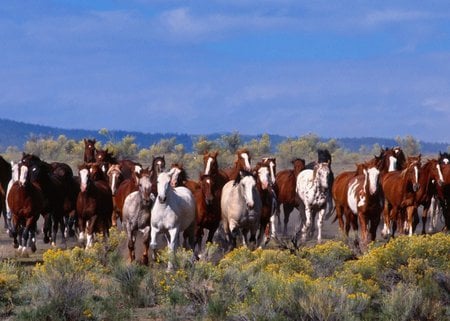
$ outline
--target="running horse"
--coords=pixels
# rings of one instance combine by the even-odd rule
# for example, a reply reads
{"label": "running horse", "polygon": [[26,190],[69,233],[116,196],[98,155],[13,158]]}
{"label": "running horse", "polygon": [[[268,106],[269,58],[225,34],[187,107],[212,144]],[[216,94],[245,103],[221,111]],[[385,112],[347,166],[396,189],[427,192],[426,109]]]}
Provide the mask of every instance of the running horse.
{"label": "running horse", "polygon": [[320,244],[322,237],[322,227],[330,192],[330,188],[329,184],[330,180],[330,173],[329,162],[322,162],[314,165],[314,169],[305,169],[298,174],[296,184],[296,190],[300,199],[300,205],[299,209],[300,215],[300,226],[293,240],[295,246],[297,246],[297,240],[300,233],[301,233],[301,240],[304,242],[307,238],[312,236],[315,228],[314,224],[317,215],[317,224],[318,232],[317,239]]}
{"label": "running horse", "polygon": [[29,169],[26,165],[20,164],[18,168],[19,179],[12,184],[8,194],[7,202],[11,211],[12,219],[12,236],[14,240],[14,247],[18,249],[23,255],[29,247],[33,253],[36,251],[36,241],[35,237],[38,218],[39,218],[44,202],[41,188],[35,183],[31,182],[29,173]]}
{"label": "running horse", "polygon": [[[369,240],[374,241],[376,237],[376,232],[379,224],[382,211],[382,206],[383,196],[379,180],[379,176],[380,172],[379,168],[380,158],[375,157],[375,158],[358,166],[358,172],[363,172],[350,178],[347,188],[343,188],[347,191],[347,202],[350,214],[356,218],[351,221],[355,221],[359,222],[360,230],[361,247],[364,251],[367,247]],[[357,227],[357,222],[353,224]]]}
{"label": "running horse", "polygon": [[221,217],[220,215],[220,211],[214,211],[213,202],[214,198],[213,191],[213,182],[210,175],[206,175],[201,173],[198,182],[188,179],[187,174],[181,164],[173,164],[169,173],[171,176],[171,183],[172,187],[185,186],[191,191],[195,199],[196,207],[196,220],[195,243],[195,247],[198,253],[201,253],[204,234],[204,230],[208,229],[208,234],[206,242],[213,242],[213,237],[220,224]]}
{"label": "running horse", "polygon": [[430,159],[420,168],[419,173],[419,184],[421,188],[417,192],[417,197],[419,205],[423,206],[422,215],[422,229],[421,233],[425,234],[427,220],[433,197],[437,194],[437,189],[444,185],[444,178],[442,170],[441,165],[438,160],[434,159]]}
{"label": "running horse", "polygon": [[[228,182],[223,186],[221,201],[222,219],[222,223],[228,244],[228,249],[231,250],[236,247],[236,239],[239,234],[242,235],[244,247],[248,245],[247,241],[256,243],[256,236],[260,226],[260,222],[262,202],[256,186],[256,180],[251,172],[244,171],[240,171],[236,179]],[[251,234],[248,240],[248,234]]]}
{"label": "running horse", "polygon": [[274,191],[276,195],[277,199],[277,207],[278,225],[281,225],[280,218],[280,207],[283,206],[284,220],[283,234],[286,235],[287,233],[287,228],[291,212],[300,205],[298,196],[296,192],[296,179],[298,175],[305,167],[305,159],[297,158],[292,160],[293,168],[280,171],[276,175],[274,187]]}
{"label": "running horse", "polygon": [[109,234],[109,229],[111,225],[111,215],[113,209],[112,198],[112,194],[108,184],[106,176],[98,164],[86,165],[88,164],[79,165],[80,189],[80,193],[78,194],[76,206],[78,217],[79,241],[83,245],[86,239],[86,249],[93,246],[95,232],[96,233],[102,232],[105,239]]}
{"label": "running horse", "polygon": [[168,242],[169,251],[171,256],[168,263],[168,269],[172,270],[174,266],[174,262],[173,258],[180,243],[180,233],[184,233],[188,240],[190,246],[194,251],[194,256],[196,256],[195,249],[195,225],[196,209],[195,200],[189,189],[183,186],[175,187],[171,185],[172,178],[170,173],[162,172],[157,176],[157,197],[151,212],[151,238],[150,247],[155,251],[158,247],[158,243],[157,239],[158,235],[168,233],[169,237]]}
{"label": "running horse", "polygon": [[406,163],[406,168],[402,170],[393,171],[385,174],[382,179],[382,186],[385,197],[384,209],[383,213],[384,221],[384,226],[382,232],[382,237],[394,236],[397,226],[402,234],[407,230],[410,236],[413,232],[413,218],[417,211],[418,203],[417,193],[420,187],[419,182],[419,172],[421,161],[421,155],[417,156],[408,156]]}
{"label": "running horse", "polygon": [[153,200],[151,196],[151,182],[150,178],[151,174],[149,168],[147,168],[136,174],[137,178],[138,191],[135,191],[129,194],[125,199],[122,211],[123,215],[123,225],[125,228],[127,234],[129,257],[130,262],[135,261],[135,248],[136,236],[139,230],[143,235],[143,240],[144,250],[142,256],[142,263],[147,265],[149,261],[150,228],[151,208],[153,204]]}
{"label": "running horse", "polygon": [[[256,181],[257,189],[259,193],[262,207],[261,206],[260,226],[258,238],[257,243],[258,246],[262,246],[263,242],[265,245],[269,241],[271,236],[275,237],[274,224],[268,224],[273,222],[272,217],[273,219],[276,206],[276,199],[272,187],[271,168],[270,161],[261,161],[263,162],[258,162],[253,171],[256,177]],[[271,233],[266,233],[266,231],[270,226],[272,229]],[[264,236],[266,239],[264,242]]]}
{"label": "running horse", "polygon": [[[21,164],[27,167],[31,182],[37,184],[40,188],[44,197],[44,208],[42,214],[44,218],[44,242],[47,243],[51,240],[52,246],[56,246],[56,237],[59,228],[62,235],[62,246],[66,247],[66,235],[65,231],[67,218],[70,210],[72,211],[70,203],[73,199],[76,189],[73,185],[73,176],[71,168],[66,164],[60,163],[50,164],[43,161],[35,155],[24,153],[21,160]],[[52,235],[49,237],[49,232]],[[68,208],[64,207],[68,205]]]}
{"label": "running horse", "polygon": [[165,156],[163,155],[161,156],[153,156],[152,158],[151,173],[152,173],[151,177],[152,187],[152,193],[155,198],[156,198],[157,194],[157,178],[160,173],[165,171],[166,165]]}
{"label": "running horse", "polygon": [[12,167],[10,163],[5,160],[1,155],[0,158],[0,212],[1,212],[4,219],[4,225],[6,230],[9,231],[10,229],[8,222],[7,216],[6,203],[6,195],[8,187],[8,185],[12,177]]}

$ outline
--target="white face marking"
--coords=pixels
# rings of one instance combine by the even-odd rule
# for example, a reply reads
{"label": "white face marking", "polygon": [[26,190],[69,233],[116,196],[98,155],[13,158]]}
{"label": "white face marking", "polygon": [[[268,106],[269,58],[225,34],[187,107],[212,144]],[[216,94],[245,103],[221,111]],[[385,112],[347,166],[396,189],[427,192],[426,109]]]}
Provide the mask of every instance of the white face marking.
{"label": "white face marking", "polygon": [[208,175],[210,174],[211,166],[212,163],[214,159],[211,157],[209,157],[206,164],[204,175]]}
{"label": "white face marking", "polygon": [[394,156],[390,156],[389,159],[389,167],[388,171],[391,172],[396,170],[397,166],[397,160]]}
{"label": "white face marking", "polygon": [[444,180],[440,165],[441,164],[437,164],[436,167],[438,172],[439,178],[440,181],[443,182],[444,182]]}
{"label": "white face marking", "polygon": [[249,161],[249,157],[247,153],[242,153],[241,156],[244,160],[245,165],[245,169],[249,171],[251,170],[250,162]]}
{"label": "white face marking", "polygon": [[15,182],[19,180],[19,165],[17,164],[13,164],[12,162],[12,181]]}
{"label": "white face marking", "polygon": [[376,193],[378,186],[377,182],[378,182],[379,171],[377,168],[373,167],[368,170],[369,187],[369,191],[371,195],[374,195]]}
{"label": "white face marking", "polygon": [[114,195],[116,191],[116,183],[118,175],[119,174],[115,172],[114,174],[113,172],[111,186],[111,190],[113,194]]}
{"label": "white face marking", "polygon": [[157,187],[158,199],[163,202],[165,201],[166,195],[167,190],[172,178],[171,177],[170,173],[161,172],[158,176],[157,183]]}
{"label": "white face marking", "polygon": [[418,166],[414,166],[415,182],[418,183],[419,173]]}
{"label": "white face marking", "polygon": [[269,184],[269,172],[267,167],[261,167],[260,169],[259,167],[258,174],[259,180],[261,181],[261,185],[263,189],[267,189]]}
{"label": "white face marking", "polygon": [[252,207],[254,206],[253,193],[253,189],[255,186],[255,181],[253,177],[251,176],[246,176],[241,179],[241,183],[239,183],[243,186],[244,192],[244,196],[246,203],[248,207]]}
{"label": "white face marking", "polygon": [[80,188],[83,193],[85,191],[87,186],[88,176],[89,172],[88,169],[82,168],[84,169],[80,170]]}
{"label": "white face marking", "polygon": [[274,162],[271,161],[269,164],[270,168],[271,182],[273,185],[275,182],[275,178],[274,169],[275,165]]}
{"label": "white face marking", "polygon": [[19,182],[21,185],[25,185],[27,177],[28,171],[28,167],[23,165],[22,165],[20,169],[20,173]]}
{"label": "white face marking", "polygon": [[449,159],[447,158],[445,158],[441,161],[445,164],[449,164]]}
{"label": "white face marking", "polygon": [[136,172],[134,173],[140,174],[141,170],[142,172],[142,167],[138,165],[135,165],[134,171]]}

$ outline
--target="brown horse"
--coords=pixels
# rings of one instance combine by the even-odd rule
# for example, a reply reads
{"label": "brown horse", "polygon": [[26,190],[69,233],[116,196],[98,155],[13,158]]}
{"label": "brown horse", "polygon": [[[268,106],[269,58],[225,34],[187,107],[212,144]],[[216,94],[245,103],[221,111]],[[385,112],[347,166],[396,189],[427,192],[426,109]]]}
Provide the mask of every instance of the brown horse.
{"label": "brown horse", "polygon": [[418,204],[423,206],[422,217],[422,229],[421,233],[425,235],[425,229],[429,211],[431,205],[432,199],[437,193],[437,186],[442,186],[444,183],[444,178],[439,161],[435,159],[430,159],[420,168],[419,175],[419,183],[421,187],[417,192],[417,196]]}
{"label": "brown horse", "polygon": [[285,236],[287,233],[287,228],[289,220],[290,215],[294,208],[298,208],[300,204],[298,196],[296,192],[296,178],[301,171],[305,168],[305,159],[297,158],[291,162],[293,165],[293,169],[288,169],[280,171],[276,175],[274,187],[274,191],[276,195],[277,199],[277,207],[278,225],[280,225],[280,207],[283,206],[284,220],[284,225],[283,232]]}
{"label": "brown horse", "polygon": [[86,248],[92,247],[95,233],[102,232],[105,238],[109,235],[109,229],[111,225],[111,217],[113,208],[112,199],[112,194],[108,184],[106,176],[98,164],[93,164],[90,166],[84,164],[79,166],[80,188],[80,192],[77,199],[77,206],[79,237],[79,242],[84,244],[86,234]]}
{"label": "brown horse", "polygon": [[43,208],[44,201],[41,189],[37,184],[30,181],[29,168],[24,165],[20,165],[19,174],[19,180],[13,183],[8,194],[8,202],[12,217],[12,235],[14,239],[14,247],[19,249],[22,253],[26,252],[28,247],[34,252],[36,251],[36,242],[35,237],[37,221]]}
{"label": "brown horse", "polygon": [[224,169],[225,174],[227,175],[229,180],[236,180],[240,174],[240,171],[244,170],[247,171],[251,171],[251,157],[250,153],[248,149],[243,148],[236,151],[236,159],[234,163],[234,167]]}
{"label": "brown horse", "polygon": [[152,158],[151,173],[152,193],[155,198],[157,195],[157,178],[160,173],[164,171],[165,171],[166,164],[165,160],[165,156],[161,156],[153,156]]}
{"label": "brown horse", "polygon": [[121,211],[116,204],[116,194],[118,189],[120,185],[124,180],[124,176],[122,175],[121,166],[118,164],[112,164],[107,171],[108,181],[112,194],[113,201],[112,224],[113,228],[117,226],[117,219],[121,219],[122,218],[121,213]]}
{"label": "brown horse", "polygon": [[362,174],[358,174],[354,176],[348,181],[347,189],[347,201],[349,212],[356,218],[352,220],[355,228],[357,228],[357,220],[359,220],[361,245],[362,249],[366,249],[369,240],[374,241],[376,237],[376,232],[379,224],[382,211],[382,197],[383,197],[379,180],[379,158],[376,157],[368,162],[359,165],[357,172],[362,172]]}
{"label": "brown horse", "polygon": [[[272,218],[275,211],[276,204],[276,200],[274,192],[272,186],[271,173],[271,169],[270,162],[266,161],[258,162],[253,171],[255,173],[257,190],[259,192],[262,205],[261,209],[260,224],[259,234],[257,244],[258,246],[262,246],[263,242],[263,238],[266,236],[266,240],[264,243],[267,243],[270,239],[270,234],[266,235],[266,229],[269,228],[269,224]],[[272,235],[276,236],[275,231],[272,231]]]}
{"label": "brown horse", "polygon": [[6,207],[6,194],[8,186],[9,183],[12,177],[12,167],[10,163],[5,160],[1,155],[0,157],[0,212],[1,212],[4,219],[4,225],[6,230],[9,230],[10,228],[8,223]]}
{"label": "brown horse", "polygon": [[[397,226],[402,233],[405,231],[404,226],[408,231],[409,235],[412,235],[413,229],[413,218],[416,213],[418,205],[417,192],[420,188],[419,181],[419,172],[421,156],[411,156],[407,158],[406,168],[402,170],[393,171],[385,174],[382,179],[382,186],[385,197],[384,210],[384,226],[382,232],[382,236],[386,238],[390,235],[394,236]],[[391,222],[393,222],[392,227],[391,231]]]}
{"label": "brown horse", "polygon": [[85,150],[84,151],[84,163],[93,163],[97,160],[96,159],[95,153],[96,149],[95,147],[96,141],[95,139],[84,139]]}
{"label": "brown horse", "polygon": [[62,246],[66,247],[66,235],[65,230],[67,218],[72,210],[72,205],[66,202],[70,203],[77,191],[76,186],[74,186],[73,175],[71,168],[67,164],[59,163],[50,164],[43,161],[35,155],[29,154],[23,154],[21,163],[28,167],[31,182],[36,184],[41,188],[44,198],[44,207],[43,211],[44,221],[44,242],[50,242],[49,234],[51,231],[51,238],[52,246],[56,246],[56,236],[59,228],[62,235]]}

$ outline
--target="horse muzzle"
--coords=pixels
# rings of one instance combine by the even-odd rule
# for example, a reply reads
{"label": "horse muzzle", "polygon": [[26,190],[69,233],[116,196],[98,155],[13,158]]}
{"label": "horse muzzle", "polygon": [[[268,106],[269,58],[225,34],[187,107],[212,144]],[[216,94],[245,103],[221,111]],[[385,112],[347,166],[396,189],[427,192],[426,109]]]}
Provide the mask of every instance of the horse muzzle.
{"label": "horse muzzle", "polygon": [[158,199],[160,203],[165,203],[166,201],[166,197],[164,196],[158,196]]}
{"label": "horse muzzle", "polygon": [[247,207],[250,211],[251,210],[254,208],[254,202],[247,202]]}
{"label": "horse muzzle", "polygon": [[413,184],[413,191],[416,192],[420,189],[420,185],[417,183],[415,184]]}

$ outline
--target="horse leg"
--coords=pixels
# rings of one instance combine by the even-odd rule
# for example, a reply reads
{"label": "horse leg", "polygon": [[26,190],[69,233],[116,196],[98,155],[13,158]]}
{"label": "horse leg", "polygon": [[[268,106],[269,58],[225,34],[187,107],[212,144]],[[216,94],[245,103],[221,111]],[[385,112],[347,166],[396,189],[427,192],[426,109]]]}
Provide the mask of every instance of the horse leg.
{"label": "horse leg", "polygon": [[406,210],[406,224],[408,232],[408,235],[411,236],[413,235],[413,226],[414,224],[413,219],[414,221],[415,207],[413,206],[408,206]]}
{"label": "horse leg", "polygon": [[79,232],[78,241],[80,244],[80,245],[84,245],[85,239],[86,226],[86,222],[84,218],[79,217],[78,220],[78,228]]}
{"label": "horse leg", "polygon": [[168,230],[169,235],[170,237],[170,241],[168,245],[169,252],[169,256],[168,269],[170,271],[174,269],[175,265],[175,261],[176,251],[178,247],[179,243],[179,232],[177,228],[173,228]]}
{"label": "horse leg", "polygon": [[391,207],[387,201],[388,200],[385,200],[383,212],[384,225],[383,228],[381,232],[381,234],[384,239],[388,238],[391,233],[390,232],[390,212],[392,211]]}
{"label": "horse leg", "polygon": [[12,222],[12,229],[13,245],[16,250],[19,246],[18,235],[18,230],[19,224],[18,220],[15,215],[13,215]]}
{"label": "horse leg", "polygon": [[65,228],[64,217],[63,215],[58,218],[60,231],[61,233],[62,240],[61,243],[62,248],[65,249],[67,248],[67,246],[65,232]]}
{"label": "horse leg", "polygon": [[289,204],[283,204],[284,222],[283,234],[286,235],[288,234],[287,229],[288,231],[288,224],[291,212],[292,212],[294,208],[295,207]]}
{"label": "horse leg", "polygon": [[149,253],[150,235],[150,226],[146,226],[142,232],[143,232],[143,241],[144,249],[142,257],[142,264],[147,265],[149,264]]}
{"label": "horse leg", "polygon": [[323,220],[326,213],[326,207],[324,208],[322,208],[318,213],[317,223],[318,237],[317,236],[318,243],[321,243],[322,241],[322,234]]}
{"label": "horse leg", "polygon": [[361,250],[364,251],[367,249],[368,241],[368,230],[366,216],[364,212],[360,210],[359,210],[357,215],[359,219],[359,224],[360,232],[361,238],[360,236],[361,242]]}
{"label": "horse leg", "polygon": [[126,223],[125,228],[127,234],[127,238],[128,242],[127,245],[129,253],[129,259],[130,263],[134,261],[135,259],[135,247],[134,247],[136,239],[136,232],[133,228],[129,222]]}
{"label": "horse leg", "polygon": [[51,228],[52,222],[51,217],[49,213],[43,213],[42,215],[44,219],[43,230],[44,237],[43,240],[46,244],[50,242],[50,236],[49,236]]}
{"label": "horse leg", "polygon": [[87,240],[86,243],[86,248],[89,248],[93,246],[94,240],[94,231],[96,224],[98,216],[97,215],[93,215],[87,222],[86,236]]}

